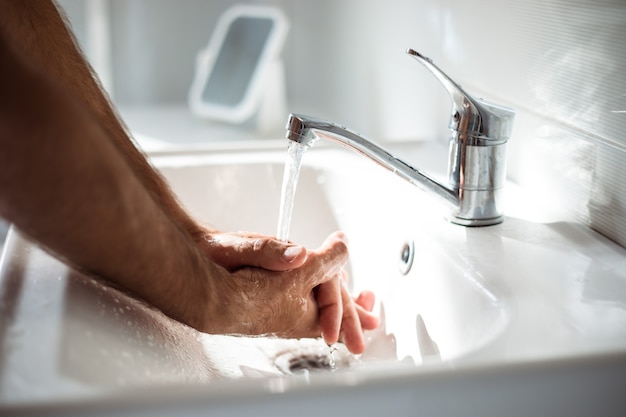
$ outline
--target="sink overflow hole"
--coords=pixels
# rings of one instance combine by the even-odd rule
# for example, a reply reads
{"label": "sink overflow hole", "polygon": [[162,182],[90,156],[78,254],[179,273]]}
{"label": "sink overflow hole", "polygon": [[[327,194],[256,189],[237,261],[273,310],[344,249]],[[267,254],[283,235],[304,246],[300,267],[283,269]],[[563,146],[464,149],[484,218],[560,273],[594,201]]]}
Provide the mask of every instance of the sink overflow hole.
{"label": "sink overflow hole", "polygon": [[415,246],[413,240],[407,240],[402,246],[400,254],[400,259],[398,265],[399,271],[404,275],[408,274],[412,266],[414,260],[415,250]]}

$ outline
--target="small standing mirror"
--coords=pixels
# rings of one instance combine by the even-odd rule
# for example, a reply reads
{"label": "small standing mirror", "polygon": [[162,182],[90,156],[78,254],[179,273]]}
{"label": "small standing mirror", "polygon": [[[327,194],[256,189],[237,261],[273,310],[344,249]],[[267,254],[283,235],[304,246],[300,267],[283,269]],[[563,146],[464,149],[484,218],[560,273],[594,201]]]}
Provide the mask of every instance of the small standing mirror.
{"label": "small standing mirror", "polygon": [[259,130],[271,129],[276,119],[283,123],[286,112],[285,107],[285,88],[284,69],[280,56],[288,28],[287,20],[279,9],[271,7],[244,5],[237,5],[228,9],[220,18],[207,47],[199,51],[196,60],[196,69],[194,79],[189,92],[189,105],[193,114],[203,118],[238,124],[248,121],[256,114]]}

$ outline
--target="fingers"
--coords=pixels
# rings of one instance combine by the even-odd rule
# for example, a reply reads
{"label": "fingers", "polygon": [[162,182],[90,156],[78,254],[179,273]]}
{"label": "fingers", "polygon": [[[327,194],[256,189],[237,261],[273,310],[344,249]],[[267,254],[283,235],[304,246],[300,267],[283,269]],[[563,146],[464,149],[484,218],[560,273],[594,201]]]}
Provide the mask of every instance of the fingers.
{"label": "fingers", "polygon": [[369,291],[363,291],[355,298],[355,302],[357,311],[361,325],[363,330],[372,330],[378,327],[380,323],[379,317],[372,313],[373,308],[375,303],[375,296],[373,292]]}
{"label": "fingers", "polygon": [[[272,271],[286,271],[303,266],[308,259],[309,253],[304,246],[298,245],[288,242],[279,241],[269,236],[242,232],[237,233],[210,233],[200,244],[204,252],[215,262],[230,271],[245,267],[258,267]],[[330,235],[319,249],[309,252],[317,258],[310,265],[309,280],[306,285],[311,288],[331,278],[347,261],[348,252],[343,233],[337,232]]]}
{"label": "fingers", "polygon": [[356,304],[360,306],[369,312],[371,312],[374,306],[375,302],[375,296],[373,292],[369,291],[362,291],[355,300]]}
{"label": "fingers", "polygon": [[248,244],[250,249],[242,253],[242,263],[246,263],[246,266],[257,266],[268,270],[277,271],[286,271],[300,266],[307,260],[307,249],[303,246],[279,241],[275,239],[267,237],[249,239]]}
{"label": "fingers", "polygon": [[319,319],[321,332],[325,342],[330,345],[337,342],[341,335],[343,342],[351,353],[358,354],[364,352],[365,346],[363,331],[375,328],[378,324],[377,318],[370,312],[374,304],[374,294],[369,292],[363,292],[354,301],[343,284],[345,275],[342,270],[340,275],[318,287],[317,300],[320,313]]}
{"label": "fingers", "polygon": [[376,328],[379,323],[378,317],[371,313],[375,302],[375,297],[373,293],[368,291],[362,292],[354,301],[343,284],[346,275],[341,268],[347,261],[348,254],[345,236],[341,233],[335,233],[328,237],[322,246],[317,250],[310,253],[308,263],[323,273],[313,274],[312,284],[317,285],[317,301],[320,313],[320,328],[324,339],[327,344],[336,343],[341,336],[343,342],[351,352],[357,354],[362,353],[365,348],[363,331]]}
{"label": "fingers", "polygon": [[285,271],[302,266],[307,258],[307,251],[305,247],[286,242],[282,242],[268,236],[243,233],[234,234],[226,233],[217,233],[210,236],[203,248],[205,252],[217,263],[230,271],[245,267],[258,267],[273,271]]}
{"label": "fingers", "polygon": [[348,293],[346,288],[341,284],[341,296],[343,304],[342,330],[343,342],[345,344],[349,351],[355,354],[359,354],[363,352],[365,348],[365,343],[359,315],[357,308],[351,297]]}
{"label": "fingers", "polygon": [[356,309],[361,327],[362,330],[372,330],[376,329],[379,325],[380,321],[379,317],[357,305]]}
{"label": "fingers", "polygon": [[323,284],[318,287],[316,300],[319,308],[319,319],[321,334],[327,344],[331,345],[338,341],[340,332],[343,312],[343,303],[341,295],[341,283],[339,279],[334,279]]}

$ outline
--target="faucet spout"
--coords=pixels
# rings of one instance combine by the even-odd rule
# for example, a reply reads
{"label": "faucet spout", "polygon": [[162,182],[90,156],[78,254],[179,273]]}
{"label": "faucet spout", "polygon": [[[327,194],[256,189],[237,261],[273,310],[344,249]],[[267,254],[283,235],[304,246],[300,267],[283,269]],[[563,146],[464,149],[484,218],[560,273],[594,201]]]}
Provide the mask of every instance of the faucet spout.
{"label": "faucet spout", "polygon": [[450,221],[457,224],[468,226],[485,226],[500,223],[504,218],[501,205],[502,190],[506,179],[506,144],[511,133],[514,116],[513,110],[503,106],[472,97],[434,64],[432,60],[409,48],[406,53],[419,62],[439,80],[449,93],[452,100],[452,106],[449,125],[451,132],[449,147],[448,184],[443,185],[425,173],[400,160],[384,149],[345,127],[316,118],[297,114],[290,114],[287,126],[287,139],[309,146],[319,137],[338,142],[366,156],[413,184],[443,199],[452,206]]}
{"label": "faucet spout", "polygon": [[427,174],[397,158],[385,149],[343,126],[317,118],[298,114],[289,114],[286,138],[307,146],[312,146],[317,139],[321,138],[337,142],[369,158],[383,167],[391,171],[412,184],[424,190],[432,193],[454,207],[458,206],[459,200],[456,191],[443,185]]}

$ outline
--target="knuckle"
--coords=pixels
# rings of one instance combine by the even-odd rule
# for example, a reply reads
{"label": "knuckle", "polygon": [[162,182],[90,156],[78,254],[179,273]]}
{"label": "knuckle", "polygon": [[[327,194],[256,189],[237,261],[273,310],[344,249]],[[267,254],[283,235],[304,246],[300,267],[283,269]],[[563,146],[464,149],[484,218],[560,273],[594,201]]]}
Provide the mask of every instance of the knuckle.
{"label": "knuckle", "polygon": [[269,244],[268,240],[264,238],[255,238],[251,240],[251,246],[253,251],[258,252],[264,252],[268,246]]}

